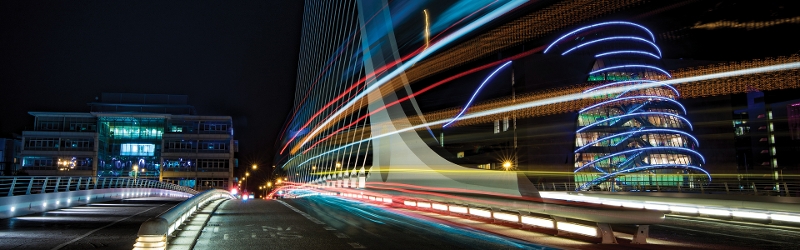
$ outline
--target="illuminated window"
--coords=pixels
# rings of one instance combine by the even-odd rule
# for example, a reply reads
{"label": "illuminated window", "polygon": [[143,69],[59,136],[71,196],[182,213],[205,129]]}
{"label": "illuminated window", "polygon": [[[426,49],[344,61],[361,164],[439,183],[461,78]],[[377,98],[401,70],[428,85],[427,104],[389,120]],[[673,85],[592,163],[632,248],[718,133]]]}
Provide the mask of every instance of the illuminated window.
{"label": "illuminated window", "polygon": [[504,117],[503,124],[503,131],[508,131],[510,125],[509,121],[509,117]]}
{"label": "illuminated window", "polygon": [[457,158],[464,158],[464,153],[462,150],[460,153],[459,151],[456,155]]}
{"label": "illuminated window", "polygon": [[155,149],[155,144],[137,144],[129,143],[127,144],[121,144],[120,155],[125,156],[153,156]]}
{"label": "illuminated window", "polygon": [[500,133],[500,120],[495,120],[494,123],[494,132],[495,134]]}

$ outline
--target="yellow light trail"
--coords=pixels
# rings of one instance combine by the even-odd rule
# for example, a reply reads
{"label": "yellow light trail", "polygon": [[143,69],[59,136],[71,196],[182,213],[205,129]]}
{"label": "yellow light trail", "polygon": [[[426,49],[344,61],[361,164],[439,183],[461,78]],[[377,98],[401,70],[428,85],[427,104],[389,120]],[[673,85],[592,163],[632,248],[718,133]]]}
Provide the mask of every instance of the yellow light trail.
{"label": "yellow light trail", "polygon": [[427,49],[429,46],[430,33],[429,26],[429,16],[426,8],[423,12],[424,12],[425,20],[425,31],[424,29],[425,37],[425,48]]}
{"label": "yellow light trail", "polygon": [[[487,110],[466,114],[458,119],[463,120],[487,116],[545,105],[558,103],[581,99],[591,98],[595,96],[608,95],[615,94],[627,91],[659,87],[665,84],[672,85],[722,78],[787,70],[793,70],[800,69],[800,62],[794,62],[775,65],[723,72],[677,79],[673,79],[664,81],[627,86],[608,88],[588,93],[578,93],[543,99]],[[371,140],[424,128],[443,124],[451,120],[451,118],[434,121],[423,124],[402,128],[395,131],[381,134],[365,139],[353,142],[317,155],[309,158],[295,166],[300,166],[312,160],[353,145]],[[292,162],[293,158],[288,161],[281,167],[283,168]]]}

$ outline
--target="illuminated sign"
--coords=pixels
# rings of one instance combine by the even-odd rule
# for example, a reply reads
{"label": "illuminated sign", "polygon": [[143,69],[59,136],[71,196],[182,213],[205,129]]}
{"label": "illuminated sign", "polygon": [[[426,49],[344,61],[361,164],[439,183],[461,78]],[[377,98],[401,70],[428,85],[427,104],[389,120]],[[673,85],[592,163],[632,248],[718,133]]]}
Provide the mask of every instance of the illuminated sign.
{"label": "illuminated sign", "polygon": [[121,144],[120,155],[125,156],[153,156],[155,149],[155,144],[135,144],[129,143],[127,144]]}

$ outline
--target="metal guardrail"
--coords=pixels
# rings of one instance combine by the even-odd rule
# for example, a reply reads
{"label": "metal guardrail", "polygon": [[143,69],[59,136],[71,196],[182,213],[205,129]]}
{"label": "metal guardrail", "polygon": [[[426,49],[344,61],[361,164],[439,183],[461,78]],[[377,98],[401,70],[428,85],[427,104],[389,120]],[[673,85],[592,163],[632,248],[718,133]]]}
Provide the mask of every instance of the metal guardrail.
{"label": "metal guardrail", "polygon": [[[737,181],[715,181],[708,183],[701,181],[694,181],[682,182],[681,185],[660,185],[656,182],[645,181],[639,182],[625,182],[629,185],[616,186],[614,190],[609,190],[591,189],[595,191],[630,192],[663,192],[686,193],[715,194],[731,194],[746,195],[769,196],[800,197],[800,181]],[[536,185],[541,191],[576,191],[576,186],[574,182],[552,182],[550,183],[540,183]]]}
{"label": "metal guardrail", "polygon": [[616,243],[611,224],[618,224],[636,225],[637,230],[633,237],[633,242],[639,244],[646,244],[649,232],[649,225],[662,223],[664,219],[664,213],[660,211],[651,211],[628,209],[613,209],[593,207],[570,206],[558,204],[550,204],[538,202],[528,202],[521,200],[508,200],[504,198],[477,196],[464,197],[450,196],[446,197],[421,194],[406,193],[395,191],[383,191],[379,193],[365,194],[360,190],[351,190],[337,189],[333,192],[324,189],[318,189],[322,195],[336,195],[363,202],[375,202],[387,205],[405,208],[421,209],[430,212],[467,216],[471,218],[484,219],[494,222],[510,223],[518,226],[535,228],[565,236],[571,234],[575,234],[599,239],[601,243],[608,244]]}
{"label": "metal guardrail", "polygon": [[142,224],[138,232],[138,237],[133,249],[166,249],[167,241],[167,236],[171,234],[187,219],[204,204],[214,200],[225,198],[234,198],[228,190],[215,189],[204,191],[182,202],[155,218],[149,219]]}
{"label": "metal guardrail", "polygon": [[193,194],[199,193],[191,188],[168,183],[145,179],[123,178],[96,177],[84,176],[14,176],[12,177],[0,177],[0,197],[5,196],[14,196],[74,191],[116,188],[153,188],[178,191]]}

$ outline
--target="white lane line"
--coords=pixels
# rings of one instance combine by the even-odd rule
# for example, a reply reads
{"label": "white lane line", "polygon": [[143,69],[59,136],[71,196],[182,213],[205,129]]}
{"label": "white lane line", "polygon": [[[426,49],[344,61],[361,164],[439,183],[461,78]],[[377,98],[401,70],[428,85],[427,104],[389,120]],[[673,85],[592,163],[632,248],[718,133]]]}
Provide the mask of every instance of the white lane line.
{"label": "white lane line", "polygon": [[320,225],[325,224],[325,223],[315,218],[304,212],[299,210],[292,206],[280,200],[275,200],[277,201],[290,209],[296,212],[313,222]]}
{"label": "white lane line", "polygon": [[350,245],[354,248],[361,249],[367,248],[365,246],[361,245],[362,244],[355,242],[351,242],[353,243],[347,243]]}
{"label": "white lane line", "polygon": [[335,233],[333,234],[339,238],[349,238],[349,236],[343,233]]}
{"label": "white lane line", "polygon": [[166,205],[168,203],[164,203],[164,204],[154,207],[145,210],[127,217],[116,221],[102,227],[93,230],[82,235],[67,242],[61,244],[51,249],[52,250],[57,250],[62,248],[65,246],[75,242],[92,234],[100,230],[104,229],[122,221],[126,220],[135,216],[156,208]]}

